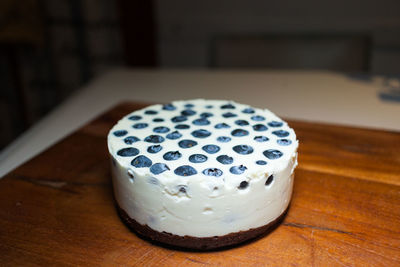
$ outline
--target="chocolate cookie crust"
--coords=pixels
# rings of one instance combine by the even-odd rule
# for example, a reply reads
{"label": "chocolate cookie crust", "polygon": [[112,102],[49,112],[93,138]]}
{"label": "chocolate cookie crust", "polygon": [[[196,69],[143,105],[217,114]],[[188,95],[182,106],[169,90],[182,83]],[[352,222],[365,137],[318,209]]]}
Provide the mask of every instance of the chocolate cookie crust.
{"label": "chocolate cookie crust", "polygon": [[251,229],[246,231],[242,231],[221,236],[207,237],[180,236],[165,232],[159,232],[152,229],[146,225],[141,225],[135,220],[129,217],[127,213],[116,204],[118,212],[120,216],[127,226],[137,233],[154,241],[170,245],[174,247],[197,250],[211,250],[239,244],[257,237],[268,233],[276,227],[283,219],[286,214],[287,209],[275,220],[261,227]]}

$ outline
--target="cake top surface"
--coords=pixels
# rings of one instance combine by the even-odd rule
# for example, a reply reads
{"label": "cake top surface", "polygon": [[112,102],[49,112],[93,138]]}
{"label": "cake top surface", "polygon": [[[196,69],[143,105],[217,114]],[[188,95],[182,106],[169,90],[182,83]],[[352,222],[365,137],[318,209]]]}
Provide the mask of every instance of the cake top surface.
{"label": "cake top surface", "polygon": [[153,105],[131,113],[122,118],[110,131],[108,137],[108,145],[109,151],[120,165],[137,175],[154,177],[159,180],[170,181],[192,181],[210,179],[217,179],[227,185],[237,186],[238,182],[244,181],[276,172],[286,167],[289,161],[296,152],[298,145],[295,133],[286,123],[267,109],[260,109],[237,103],[232,101],[195,99],[196,100],[175,101],[169,104],[161,105]]}

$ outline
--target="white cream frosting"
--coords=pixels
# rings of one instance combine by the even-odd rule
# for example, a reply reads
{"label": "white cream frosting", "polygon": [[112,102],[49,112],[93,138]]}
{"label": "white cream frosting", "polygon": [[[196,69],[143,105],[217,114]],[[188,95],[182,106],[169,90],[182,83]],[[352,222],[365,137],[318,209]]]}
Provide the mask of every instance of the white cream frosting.
{"label": "white cream frosting", "polygon": [[[291,196],[293,184],[293,173],[297,163],[297,152],[298,142],[294,131],[283,121],[270,111],[251,107],[231,101],[197,99],[171,102],[176,110],[163,110],[163,105],[154,105],[131,113],[120,120],[110,131],[108,137],[108,146],[112,161],[113,186],[116,200],[121,208],[132,218],[143,225],[147,225],[154,230],[182,236],[207,237],[224,235],[235,232],[244,231],[265,225],[279,217],[288,206]],[[153,163],[164,163],[170,169],[158,174],[152,173],[149,167],[137,168],[131,164],[136,157],[144,154]],[[190,176],[182,176],[175,174],[175,170],[182,165],[189,165],[198,172]],[[186,109],[194,110],[196,114],[187,117],[186,121],[176,123],[170,120]],[[209,125],[196,125],[192,123],[205,111],[214,115],[207,118]],[[239,154],[232,149],[238,145],[252,146],[253,152],[247,155]],[[139,154],[132,156],[121,156],[116,153],[125,148],[136,148]],[[164,160],[163,155],[170,151],[179,151],[182,156],[177,160]],[[207,161],[200,163],[191,163],[188,158],[194,154],[206,155]],[[218,168],[223,174],[217,177],[205,175],[202,171],[208,168]],[[212,134],[205,138],[195,138],[191,132],[200,129],[207,130]],[[199,144],[189,148],[181,148],[177,142],[186,139],[195,141]],[[164,141],[158,144],[143,141],[150,135],[158,135],[163,137]],[[210,144],[220,146],[219,152],[212,154],[205,152],[202,147]],[[277,150],[281,152],[281,157],[274,159],[267,158],[263,152],[269,150]],[[216,160],[219,155],[227,155],[233,158],[233,163],[225,165]],[[242,165],[248,168],[241,174],[230,173],[230,167]],[[183,135],[175,140],[169,140],[165,135],[177,130]],[[241,129],[248,131],[248,136],[232,136],[232,130]],[[147,153],[147,148],[152,145],[159,145],[163,148],[157,153]],[[141,140],[130,144],[125,143],[124,139],[129,136],[134,136]],[[167,133],[155,133],[153,128],[163,126],[169,129]],[[266,131],[255,131],[252,126],[258,124],[266,126]],[[232,138],[229,142],[220,142],[216,140],[220,135]],[[257,136],[266,136],[269,140],[265,142],[258,142],[253,139]],[[215,129],[217,123],[227,123],[231,128]],[[281,130],[287,132],[285,137],[279,137],[272,132]],[[246,120],[250,125],[239,126],[234,122],[238,120]],[[131,127],[138,123],[146,123],[147,127],[139,129]],[[179,124],[189,125],[189,129],[174,129]],[[256,115],[264,117],[263,121],[254,121],[251,117]],[[247,108],[252,108],[255,112],[250,114],[241,112]],[[230,112],[237,116],[225,118],[221,115]],[[273,182],[266,186],[266,180],[273,174]],[[228,104],[235,108],[223,109],[220,107]],[[266,161],[266,165],[255,164],[259,160]],[[277,142],[282,139],[289,140],[283,145]],[[130,120],[131,116],[140,116],[139,120]],[[165,121],[153,122],[154,118],[160,118]],[[193,104],[192,108],[186,108],[185,104]],[[157,114],[147,114],[149,110],[153,111]]]}

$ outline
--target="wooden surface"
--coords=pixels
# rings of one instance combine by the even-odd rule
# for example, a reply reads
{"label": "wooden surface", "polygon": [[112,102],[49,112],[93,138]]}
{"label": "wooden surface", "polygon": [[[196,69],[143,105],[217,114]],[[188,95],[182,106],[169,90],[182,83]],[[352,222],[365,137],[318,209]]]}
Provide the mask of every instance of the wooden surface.
{"label": "wooden surface", "polygon": [[302,266],[367,266],[400,266],[400,133],[387,132],[291,121],[290,125],[294,128],[300,141],[299,164],[296,170],[293,197],[289,211],[282,224],[268,235],[253,242],[226,250],[203,253],[180,251],[153,245],[130,232],[117,215],[112,194],[109,163],[106,145],[106,134],[113,124],[122,116],[144,105],[126,103],[118,106],[63,140],[0,180],[0,266],[43,265],[103,265],[144,266],[220,265],[231,266],[236,265],[257,266],[264,265],[283,266],[287,265]]}

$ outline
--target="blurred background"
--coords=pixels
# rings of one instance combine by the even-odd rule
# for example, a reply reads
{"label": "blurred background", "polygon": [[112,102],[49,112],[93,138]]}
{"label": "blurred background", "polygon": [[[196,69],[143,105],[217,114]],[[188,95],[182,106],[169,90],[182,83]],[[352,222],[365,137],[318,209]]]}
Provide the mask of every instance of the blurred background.
{"label": "blurred background", "polygon": [[1,0],[0,6],[0,114],[0,150],[69,96],[92,79],[116,67],[124,66],[143,68],[177,68],[181,69],[204,68],[275,69],[329,70],[342,72],[368,79],[369,75],[399,76],[400,72],[400,0],[328,1],[311,0],[263,1],[259,0],[237,1],[198,1],[178,0],[162,1],[108,0]]}

